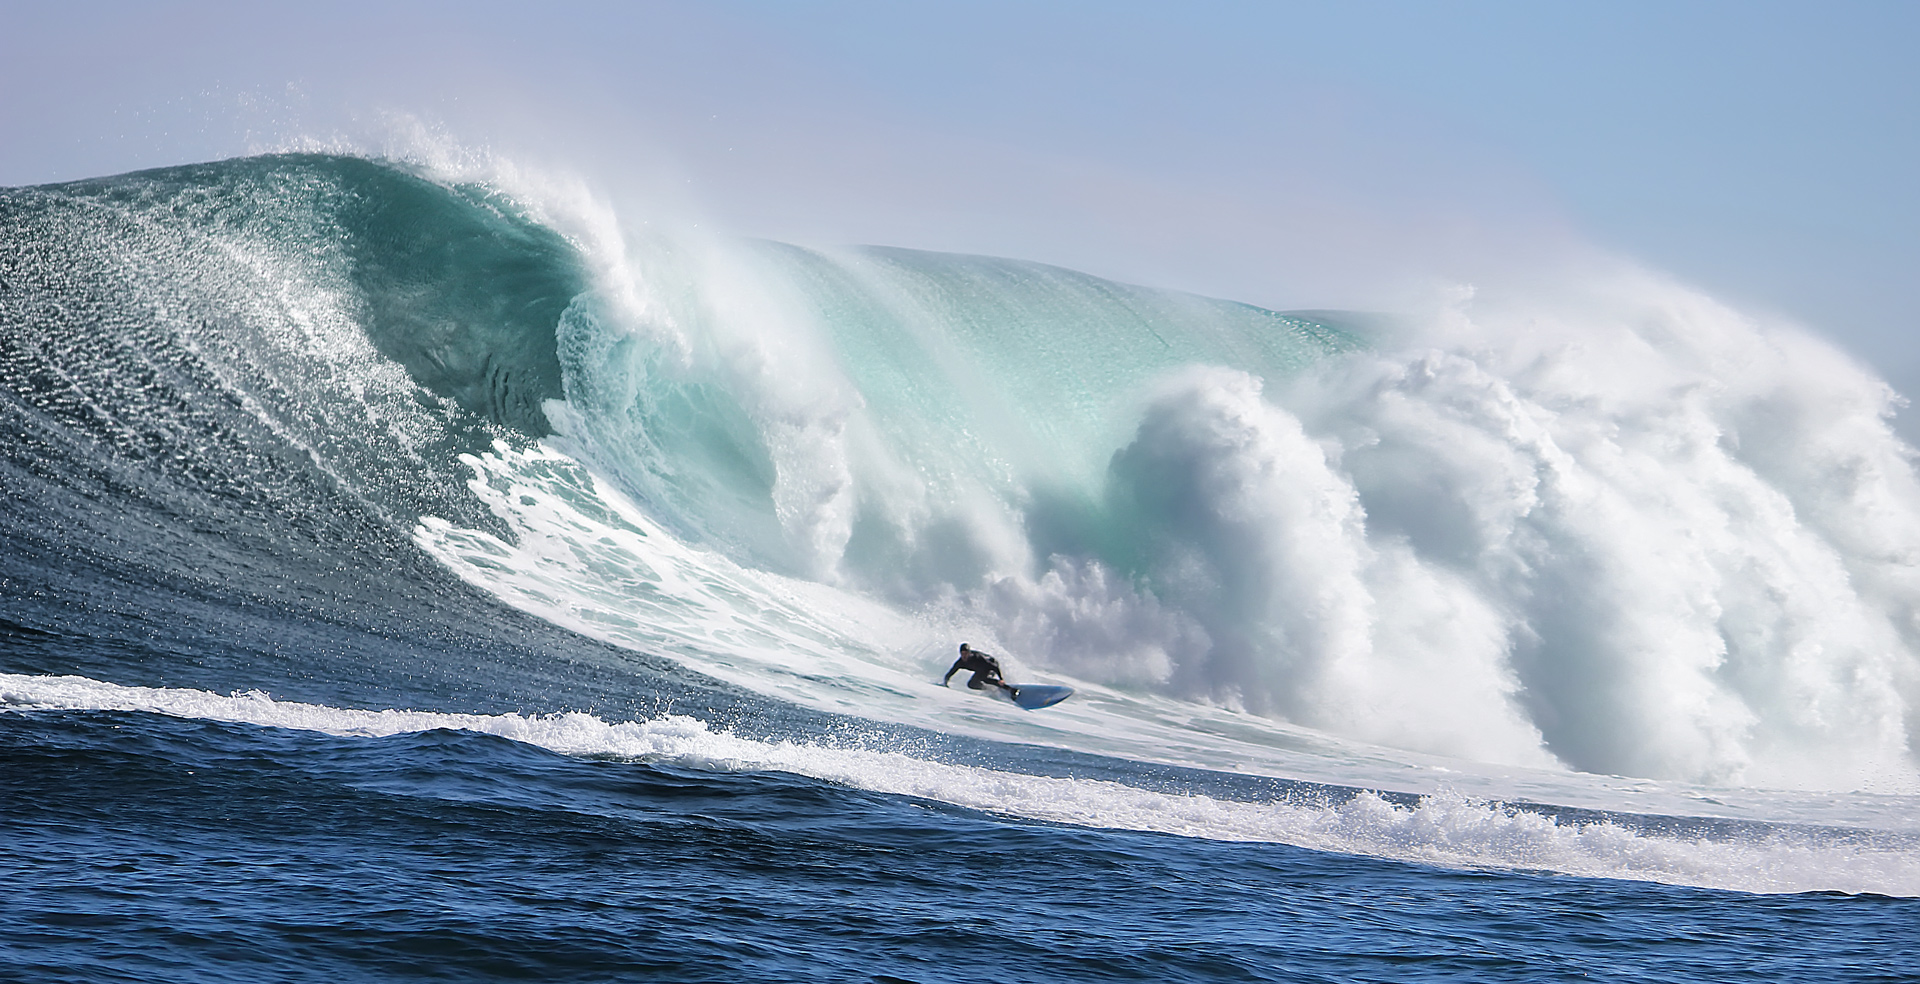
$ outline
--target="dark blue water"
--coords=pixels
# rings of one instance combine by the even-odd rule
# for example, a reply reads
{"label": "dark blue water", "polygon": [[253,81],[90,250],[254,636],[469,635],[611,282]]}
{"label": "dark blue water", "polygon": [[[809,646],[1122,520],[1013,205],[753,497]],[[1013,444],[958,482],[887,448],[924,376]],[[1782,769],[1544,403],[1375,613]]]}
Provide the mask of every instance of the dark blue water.
{"label": "dark blue water", "polygon": [[[466,493],[461,453],[539,438],[558,379],[551,324],[586,277],[565,244],[494,196],[352,158],[287,157],[186,168],[68,186],[0,191],[0,671],[26,683],[0,682],[0,980],[30,982],[412,981],[1163,981],[1920,980],[1920,899],[1831,893],[1761,895],[1497,868],[1441,867],[1293,847],[1047,823],[774,771],[559,752],[489,734],[435,729],[377,737],[232,723],[192,712],[194,694],[256,691],[324,708],[536,715],[585,710],[610,723],[688,714],[719,732],[806,745],[846,734],[943,762],[1252,802],[1339,800],[1356,790],[1187,769],[960,737],[824,713],[713,680],[675,661],[589,640],[517,610],[453,576],[409,538],[422,514],[496,532],[502,525]],[[65,677],[170,690],[168,714],[11,698],[7,687],[43,693]],[[384,368],[315,359],[328,330],[345,330],[378,352]],[[1733,825],[1713,837],[1763,836]]]}
{"label": "dark blue water", "polygon": [[562,756],[497,737],[442,731],[380,739],[354,739],[137,714],[25,712],[0,716],[5,785],[1,975],[20,981],[807,980],[944,981],[1913,980],[1920,902],[1871,896],[1757,896],[1539,874],[1452,871],[1261,844],[1235,844],[1022,822],[780,774],[722,774]]}

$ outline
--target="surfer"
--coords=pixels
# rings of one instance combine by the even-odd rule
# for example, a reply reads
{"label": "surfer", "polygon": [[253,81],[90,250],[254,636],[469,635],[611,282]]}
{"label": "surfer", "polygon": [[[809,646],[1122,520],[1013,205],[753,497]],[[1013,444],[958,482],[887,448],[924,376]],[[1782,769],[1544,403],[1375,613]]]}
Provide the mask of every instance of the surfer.
{"label": "surfer", "polygon": [[1004,689],[1009,697],[1018,698],[1019,689],[1003,680],[1001,668],[996,658],[984,652],[972,649],[966,642],[959,645],[959,657],[943,678],[943,686],[949,684],[952,676],[963,669],[973,673],[967,684],[970,689],[982,690],[989,684]]}

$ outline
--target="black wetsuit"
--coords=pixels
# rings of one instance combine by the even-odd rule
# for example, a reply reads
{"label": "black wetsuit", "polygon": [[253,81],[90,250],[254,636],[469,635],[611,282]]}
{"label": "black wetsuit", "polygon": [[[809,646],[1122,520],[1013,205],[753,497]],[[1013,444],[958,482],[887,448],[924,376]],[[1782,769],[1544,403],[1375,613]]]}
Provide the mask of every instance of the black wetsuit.
{"label": "black wetsuit", "polygon": [[971,671],[973,675],[967,685],[970,689],[983,690],[987,684],[1000,687],[1017,696],[1017,689],[1003,680],[1000,665],[993,656],[976,650],[969,650],[962,653],[943,678],[943,684],[949,682],[952,676],[963,669]]}

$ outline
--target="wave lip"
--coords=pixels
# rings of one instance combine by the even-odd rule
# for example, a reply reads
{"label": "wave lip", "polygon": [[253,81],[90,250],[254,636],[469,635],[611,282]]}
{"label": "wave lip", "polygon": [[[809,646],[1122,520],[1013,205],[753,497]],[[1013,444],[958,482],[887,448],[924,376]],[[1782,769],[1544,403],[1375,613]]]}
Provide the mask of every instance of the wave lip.
{"label": "wave lip", "polygon": [[204,691],[120,686],[80,677],[0,676],[0,709],[7,712],[126,711],[311,731],[347,737],[378,737],[448,729],[500,736],[567,755],[630,759],[709,771],[794,773],[885,794],[922,798],[1002,815],[1084,826],[1233,841],[1258,841],[1450,867],[1542,870],[1586,877],[1632,879],[1759,893],[1830,891],[1920,896],[1920,846],[1899,839],[1788,828],[1724,840],[1639,833],[1611,820],[1571,822],[1509,806],[1439,793],[1405,805],[1368,792],[1336,802],[1243,802],[1200,794],[1172,795],[1111,781],[1027,775],[858,747],[741,738],[682,715],[613,723],[579,712],[546,716],[450,714],[402,710],[361,710],[279,701],[259,692],[223,696]]}

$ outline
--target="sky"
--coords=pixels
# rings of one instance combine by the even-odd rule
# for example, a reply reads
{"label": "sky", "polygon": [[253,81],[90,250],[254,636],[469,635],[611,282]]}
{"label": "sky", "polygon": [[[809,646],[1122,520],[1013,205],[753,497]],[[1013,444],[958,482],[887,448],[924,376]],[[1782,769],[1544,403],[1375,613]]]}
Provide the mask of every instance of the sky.
{"label": "sky", "polygon": [[0,3],[0,186],[30,185],[317,144],[402,155],[451,144],[576,177],[619,206],[624,220],[655,214],[744,234],[819,244],[857,242],[1008,255],[1276,307],[1390,307],[1424,282],[1493,279],[1553,259],[1600,253],[1630,257],[1759,314],[1793,320],[1832,337],[1906,391],[1920,396],[1920,2],[1642,2],[1048,3],[721,2],[709,3]]}

